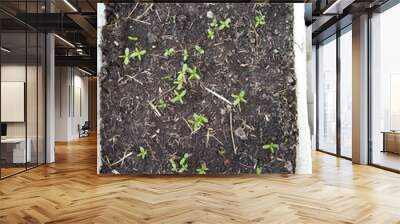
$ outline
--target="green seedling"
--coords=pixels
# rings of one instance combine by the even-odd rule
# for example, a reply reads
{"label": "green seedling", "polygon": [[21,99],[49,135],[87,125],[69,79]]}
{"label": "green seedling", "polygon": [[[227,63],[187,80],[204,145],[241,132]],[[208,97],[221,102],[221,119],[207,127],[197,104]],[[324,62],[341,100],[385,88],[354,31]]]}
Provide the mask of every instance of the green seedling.
{"label": "green seedling", "polygon": [[191,127],[194,132],[198,130],[203,127],[207,122],[208,124],[208,119],[204,115],[196,113],[195,112],[192,116],[192,118],[188,120],[189,124],[191,124]]}
{"label": "green seedling", "polygon": [[189,69],[189,78],[187,79],[191,80],[196,79],[196,80],[200,80],[200,76],[199,75],[196,67],[192,68],[194,69]]}
{"label": "green seedling", "polygon": [[204,54],[205,52],[203,48],[201,48],[198,44],[197,46],[196,44],[195,49],[199,54]]}
{"label": "green seedling", "polygon": [[180,71],[179,70],[178,75],[175,81],[174,80],[174,84],[178,85],[177,86],[176,89],[179,90],[183,89],[184,85],[186,82],[186,73],[182,71]]}
{"label": "green seedling", "polygon": [[163,99],[160,99],[158,103],[158,108],[163,109],[167,108],[168,105],[167,104]]}
{"label": "green seedling", "polygon": [[219,30],[223,30],[230,27],[230,25],[231,19],[229,18],[226,19],[218,22],[220,23],[218,29]]}
{"label": "green seedling", "polygon": [[185,62],[182,66],[181,71],[185,73],[189,70],[189,68],[187,64]]}
{"label": "green seedling", "polygon": [[177,172],[182,173],[188,171],[188,162],[189,154],[187,153],[185,153],[183,157],[180,159],[179,163],[180,167],[178,171],[178,165],[173,158],[169,159],[169,162],[172,168],[170,169],[174,172]]}
{"label": "green seedling", "polygon": [[134,52],[132,52],[131,57],[136,58],[138,58],[139,61],[141,61],[143,55],[144,56],[146,54],[146,50],[141,50],[137,48],[136,47]]}
{"label": "green seedling", "polygon": [[261,27],[262,26],[266,24],[265,21],[265,16],[261,15],[257,15],[255,18],[256,22],[255,24],[255,28]]}
{"label": "green seedling", "polygon": [[236,94],[232,94],[232,96],[234,99],[233,105],[236,106],[240,106],[240,105],[242,102],[245,103],[248,101],[245,98],[245,93],[242,89],[239,93],[240,94],[234,95]]}
{"label": "green seedling", "polygon": [[138,37],[134,36],[128,36],[128,40],[133,41],[137,41],[140,39]]}
{"label": "green seedling", "polygon": [[137,157],[140,157],[142,160],[145,159],[146,155],[147,157],[147,150],[145,148],[141,147],[139,149],[139,154],[138,152]]}
{"label": "green seedling", "polygon": [[123,61],[125,65],[128,65],[130,61],[131,56],[131,52],[130,52],[129,48],[126,48],[124,52],[124,55],[119,56],[119,58],[123,58]]}
{"label": "green seedling", "polygon": [[258,167],[256,169],[256,173],[257,175],[261,175],[262,173],[262,168]]}
{"label": "green seedling", "polygon": [[183,60],[185,63],[188,59],[189,55],[187,49],[184,49],[183,52]]}
{"label": "green seedling", "polygon": [[211,28],[216,28],[218,26],[218,22],[216,18],[214,17],[212,21],[209,25]]}
{"label": "green seedling", "polygon": [[174,91],[175,95],[171,100],[172,103],[176,103],[178,102],[182,104],[184,103],[183,98],[186,94],[186,90],[183,90],[179,92],[175,90]]}
{"label": "green seedling", "polygon": [[172,48],[169,48],[165,50],[164,55],[165,57],[169,57],[173,55],[175,52],[176,51]]}
{"label": "green seedling", "polygon": [[174,172],[178,172],[177,167],[177,165],[173,159],[171,159],[173,158],[169,159],[170,164],[172,168],[170,169]]}
{"label": "green seedling", "polygon": [[208,39],[213,40],[215,38],[215,34],[213,30],[209,29],[207,31],[207,35]]}
{"label": "green seedling", "polygon": [[181,70],[178,73],[178,75],[175,81],[174,80],[174,84],[178,85],[177,86],[176,89],[179,90],[183,89],[184,85],[186,82],[186,74],[189,69],[187,64],[185,63],[184,63]]}
{"label": "green seedling", "polygon": [[208,169],[206,166],[206,163],[202,161],[201,164],[200,168],[197,168],[196,171],[199,175],[205,175],[207,173]]}
{"label": "green seedling", "polygon": [[278,151],[279,146],[278,144],[270,143],[269,144],[265,144],[263,145],[263,149],[270,151],[272,153],[274,153],[277,149]]}
{"label": "green seedling", "polygon": [[218,150],[218,154],[223,157],[224,157],[225,153],[225,149],[223,148],[219,148]]}
{"label": "green seedling", "polygon": [[180,161],[179,163],[181,168],[180,168],[178,172],[181,173],[182,173],[188,170],[188,162],[189,154],[187,153],[185,153],[183,157]]}

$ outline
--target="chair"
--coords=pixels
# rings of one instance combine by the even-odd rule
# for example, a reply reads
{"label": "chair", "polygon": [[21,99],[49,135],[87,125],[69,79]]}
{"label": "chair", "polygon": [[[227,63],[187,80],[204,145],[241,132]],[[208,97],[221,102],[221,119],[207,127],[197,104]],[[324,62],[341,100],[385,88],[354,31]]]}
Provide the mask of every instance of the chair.
{"label": "chair", "polygon": [[85,122],[82,126],[81,128],[79,124],[78,126],[79,132],[79,138],[84,137],[85,137],[89,136],[89,132],[90,126],[89,121],[85,121]]}

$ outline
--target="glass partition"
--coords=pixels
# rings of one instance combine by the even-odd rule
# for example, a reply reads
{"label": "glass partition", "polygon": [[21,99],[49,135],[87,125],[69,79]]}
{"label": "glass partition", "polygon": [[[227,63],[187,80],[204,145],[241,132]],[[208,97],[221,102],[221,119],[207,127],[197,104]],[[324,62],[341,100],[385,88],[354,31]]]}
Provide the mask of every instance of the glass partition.
{"label": "glass partition", "polygon": [[317,141],[319,150],[336,154],[336,134],[337,130],[336,117],[336,79],[337,75],[336,70],[336,36],[333,36],[326,41],[320,44],[318,48],[318,94],[318,102],[317,106],[318,114],[318,137]]}
{"label": "glass partition", "polygon": [[39,13],[43,11],[44,1],[0,1],[0,8],[14,9],[13,13],[8,13],[0,12],[0,45],[1,49],[0,66],[0,88],[1,92],[0,103],[1,138],[0,151],[0,179],[4,178],[37,166],[41,164],[45,163],[45,68],[45,60],[46,56],[45,47],[46,42],[45,35],[31,26],[17,19],[26,15],[26,12],[31,13]]}
{"label": "glass partition", "polygon": [[400,4],[399,4],[382,13],[374,15],[371,19],[372,38],[371,36],[371,64],[372,68],[371,75],[371,105],[370,118],[371,122],[370,129],[372,145],[371,152],[371,160],[372,164],[395,170],[400,171],[400,102],[399,98],[400,94],[400,64],[398,58],[398,54],[400,51],[400,33],[396,28],[400,19]]}
{"label": "glass partition", "polygon": [[25,170],[27,163],[31,162],[31,152],[26,140],[27,127],[26,122],[26,93],[27,87],[26,82],[27,68],[26,64],[27,54],[27,50],[26,45],[27,37],[25,32],[2,33],[1,38],[2,53],[1,62],[1,113],[1,125],[2,129],[1,144],[1,159],[2,163],[1,170],[2,177],[6,177]]}

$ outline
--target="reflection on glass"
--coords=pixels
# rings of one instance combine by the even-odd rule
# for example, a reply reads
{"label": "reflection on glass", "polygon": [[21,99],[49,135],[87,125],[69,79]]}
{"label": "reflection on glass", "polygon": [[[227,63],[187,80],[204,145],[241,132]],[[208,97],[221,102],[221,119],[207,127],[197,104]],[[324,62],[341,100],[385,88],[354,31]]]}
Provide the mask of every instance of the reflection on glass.
{"label": "reflection on glass", "polygon": [[318,51],[318,63],[319,67],[318,74],[318,120],[319,118],[318,127],[318,145],[319,149],[327,152],[336,153],[336,42],[335,37],[332,37],[332,40],[319,46]]}
{"label": "reflection on glass", "polygon": [[372,35],[372,48],[371,101],[371,112],[372,154],[372,163],[393,169],[400,170],[400,105],[399,101],[400,91],[400,64],[398,59],[398,55],[400,51],[400,32],[392,27],[397,27],[400,20],[400,5],[397,5],[392,8],[380,14],[374,15],[371,21]]}
{"label": "reflection on glass", "polygon": [[341,151],[341,155],[347,157],[352,158],[352,34],[350,29],[349,31],[341,35],[340,40],[340,70],[341,68],[340,77],[340,109],[341,131],[341,145],[340,149]]}

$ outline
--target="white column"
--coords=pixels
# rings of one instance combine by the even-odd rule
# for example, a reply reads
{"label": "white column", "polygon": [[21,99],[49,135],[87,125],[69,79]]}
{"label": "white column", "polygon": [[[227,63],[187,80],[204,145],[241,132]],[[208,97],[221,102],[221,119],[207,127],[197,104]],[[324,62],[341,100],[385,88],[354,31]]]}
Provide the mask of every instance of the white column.
{"label": "white column", "polygon": [[352,29],[352,53],[353,51],[352,59],[353,65],[352,93],[353,95],[352,106],[352,159],[354,163],[363,164],[368,164],[368,15],[363,15],[353,20]]}
{"label": "white column", "polygon": [[[55,130],[55,45],[54,34],[50,33],[46,35],[46,80],[46,163],[51,163],[55,162],[55,146],[54,142]],[[54,6],[50,1],[46,1],[47,12],[54,12]]]}
{"label": "white column", "polygon": [[[297,82],[296,92],[297,98],[297,125],[299,130],[298,145],[296,155],[296,167],[295,174],[311,174],[312,172],[311,143],[310,128],[308,120],[307,90],[307,48],[311,46],[305,42],[307,42],[306,33],[306,29],[304,17],[304,4],[294,4],[294,43],[295,65],[295,70]],[[311,39],[307,40],[311,42]]]}
{"label": "white column", "polygon": [[54,39],[54,34],[47,34],[46,41],[47,48],[46,57],[47,62],[46,81],[47,90],[46,93],[46,101],[47,105],[46,112],[47,117],[46,118],[46,146],[47,144],[46,153],[46,162],[51,163],[55,161],[55,147],[54,143],[55,125],[55,55],[54,51],[55,46]]}

